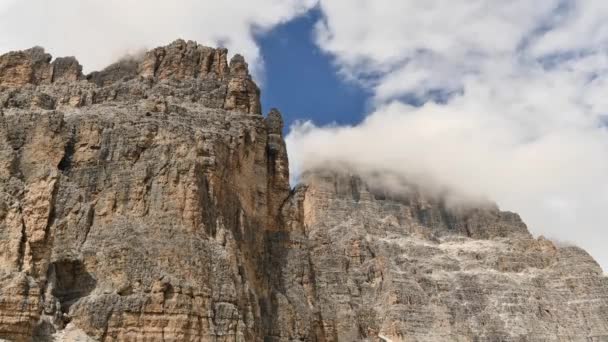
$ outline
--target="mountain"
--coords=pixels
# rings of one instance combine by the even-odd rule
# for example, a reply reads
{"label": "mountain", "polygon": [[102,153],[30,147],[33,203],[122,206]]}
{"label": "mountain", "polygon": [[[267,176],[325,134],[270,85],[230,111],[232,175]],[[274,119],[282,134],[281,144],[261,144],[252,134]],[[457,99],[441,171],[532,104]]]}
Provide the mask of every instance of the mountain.
{"label": "mountain", "polygon": [[458,206],[413,185],[410,191],[388,192],[344,168],[309,169],[300,185],[291,190],[281,114],[276,109],[262,116],[258,89],[243,58],[237,54],[228,63],[226,51],[179,40],[136,57],[125,58],[103,70],[86,75],[74,57],[52,59],[41,47],[0,55],[0,337],[12,341],[538,341],[608,341],[608,280],[597,263],[583,250],[532,236],[517,214],[501,211],[492,203]]}

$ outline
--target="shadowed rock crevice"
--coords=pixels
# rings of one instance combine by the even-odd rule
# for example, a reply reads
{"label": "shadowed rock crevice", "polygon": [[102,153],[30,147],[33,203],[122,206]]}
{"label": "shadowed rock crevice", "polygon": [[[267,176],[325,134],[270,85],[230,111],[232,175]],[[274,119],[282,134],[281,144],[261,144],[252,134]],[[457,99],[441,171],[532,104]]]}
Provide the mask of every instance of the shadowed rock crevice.
{"label": "shadowed rock crevice", "polygon": [[52,284],[52,295],[59,301],[60,307],[60,311],[64,314],[68,314],[71,306],[80,299],[89,295],[95,289],[97,281],[88,273],[85,266],[81,260],[63,260],[52,263],[49,267],[49,278]]}
{"label": "shadowed rock crevice", "polygon": [[57,166],[58,170],[65,172],[69,172],[75,151],[75,137],[76,131],[75,133],[76,128],[73,127],[65,145],[64,149],[64,153],[62,158]]}

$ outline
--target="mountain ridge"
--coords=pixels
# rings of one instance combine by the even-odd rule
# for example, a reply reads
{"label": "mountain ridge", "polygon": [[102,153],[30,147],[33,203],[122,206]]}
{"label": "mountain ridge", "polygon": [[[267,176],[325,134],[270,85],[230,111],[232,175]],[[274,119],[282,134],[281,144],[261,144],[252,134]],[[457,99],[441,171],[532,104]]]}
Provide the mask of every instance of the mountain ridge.
{"label": "mountain ridge", "polygon": [[494,206],[454,208],[438,198],[417,190],[395,196],[379,192],[363,178],[339,169],[312,170],[294,190],[289,186],[289,165],[280,111],[272,108],[266,117],[261,116],[260,91],[250,75],[245,60],[237,54],[228,63],[226,50],[209,48],[190,41],[178,40],[167,46],[153,49],[138,58],[124,59],[100,71],[84,75],[75,57],[53,59],[40,48],[0,55],[0,286],[0,337],[16,341],[136,341],[411,341],[608,341],[608,280],[595,260],[580,248],[558,246],[543,238],[533,238],[517,214],[501,211]]}

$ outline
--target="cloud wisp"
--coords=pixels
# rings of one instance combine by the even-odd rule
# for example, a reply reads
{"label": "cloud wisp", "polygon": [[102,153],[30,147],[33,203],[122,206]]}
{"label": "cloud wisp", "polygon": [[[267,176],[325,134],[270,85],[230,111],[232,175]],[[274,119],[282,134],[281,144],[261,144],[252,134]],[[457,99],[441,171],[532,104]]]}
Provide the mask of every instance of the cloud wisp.
{"label": "cloud wisp", "polygon": [[390,0],[368,1],[320,0],[324,18],[316,27],[317,42],[323,50],[333,55],[342,75],[372,89],[374,109],[361,124],[344,127],[337,126],[319,127],[304,121],[293,126],[287,138],[294,174],[333,161],[348,163],[363,172],[375,169],[383,169],[408,176],[422,175],[436,183],[470,195],[492,198],[503,208],[520,212],[533,233],[576,243],[589,251],[608,270],[607,236],[604,225],[608,218],[605,208],[608,203],[608,132],[606,128],[608,72],[608,5],[604,1],[548,0],[534,1],[466,0],[444,1]]}
{"label": "cloud wisp", "polygon": [[254,34],[268,30],[305,12],[315,4],[315,0],[286,0],[225,1],[175,0],[171,1],[155,0],[140,1],[136,0],[64,0],[58,1],[36,0],[0,0],[0,53],[27,48],[37,45],[45,47],[55,56],[76,55],[87,71],[101,69],[128,53],[169,43],[177,38],[192,39],[206,45],[227,47],[232,53],[242,53],[248,60],[256,73],[262,67],[259,49],[254,40]]}

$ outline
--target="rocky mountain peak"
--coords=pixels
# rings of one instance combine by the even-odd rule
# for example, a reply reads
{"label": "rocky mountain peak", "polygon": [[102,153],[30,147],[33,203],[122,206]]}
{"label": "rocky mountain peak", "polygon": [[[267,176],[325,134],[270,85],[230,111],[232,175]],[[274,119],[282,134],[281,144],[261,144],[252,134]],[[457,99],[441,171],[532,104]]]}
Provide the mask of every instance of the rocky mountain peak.
{"label": "rocky mountain peak", "polygon": [[[219,108],[253,114],[261,114],[260,91],[250,75],[247,63],[241,55],[235,55],[229,65],[227,59],[228,49],[207,47],[192,41],[187,42],[180,39],[166,46],[153,49],[140,56],[128,56],[102,70],[83,75],[82,67],[74,57],[57,58],[52,62],[52,57],[39,47],[23,51],[13,52],[0,56],[0,88],[13,88],[13,95],[24,91],[21,87],[29,84],[35,87],[33,91],[29,88],[24,89],[52,99],[45,101],[48,109],[63,105],[77,107],[122,99],[140,99],[164,97],[169,94],[180,101],[186,100],[203,103],[206,107]],[[10,99],[5,99],[4,107],[11,106]],[[19,102],[19,106],[40,104],[36,102],[25,104]],[[68,85],[75,82],[80,82],[77,87]],[[50,86],[55,83],[64,85],[59,87]]]}
{"label": "rocky mountain peak", "polygon": [[489,204],[458,206],[405,180],[393,189],[366,174],[330,164],[305,173],[300,184],[291,190],[282,114],[276,109],[260,116],[259,91],[242,56],[236,54],[228,63],[227,51],[180,40],[119,62],[85,76],[75,57],[52,59],[41,47],[0,56],[0,339],[15,341],[272,341],[603,341],[608,339],[608,279],[597,264],[584,250],[533,237],[519,216]]}
{"label": "rocky mountain peak", "polygon": [[230,72],[227,61],[228,49],[220,48],[216,49],[204,46],[192,41],[187,42],[180,39],[166,46],[153,49],[145,54],[139,66],[138,74],[143,77],[153,77],[159,79],[174,78],[178,79],[187,78],[195,78],[204,77],[210,74],[214,77],[221,78],[227,76]]}
{"label": "rocky mountain peak", "polygon": [[274,108],[272,108],[269,112],[266,118],[266,123],[270,133],[282,135],[282,133],[284,126],[284,122],[281,114],[278,109]]}

